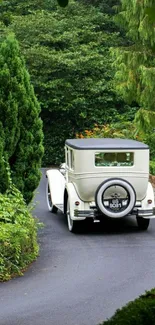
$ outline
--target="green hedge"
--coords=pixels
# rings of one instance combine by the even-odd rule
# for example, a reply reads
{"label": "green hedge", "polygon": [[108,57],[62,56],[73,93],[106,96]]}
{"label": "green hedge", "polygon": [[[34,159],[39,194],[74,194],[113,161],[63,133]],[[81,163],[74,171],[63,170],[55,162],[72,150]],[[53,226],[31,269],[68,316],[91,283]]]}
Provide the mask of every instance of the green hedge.
{"label": "green hedge", "polygon": [[134,301],[128,303],[126,306],[119,310],[117,310],[113,317],[99,325],[150,325],[154,325],[155,323],[155,289],[151,289],[153,290],[147,292],[143,295],[138,298]]}
{"label": "green hedge", "polygon": [[151,175],[155,175],[155,161],[150,161],[150,173]]}
{"label": "green hedge", "polygon": [[12,277],[16,275],[21,275],[24,270],[38,255],[39,248],[37,242],[37,233],[38,223],[36,218],[33,218],[29,209],[25,203],[22,195],[12,184],[10,188],[5,195],[0,194],[0,281],[8,280]]}

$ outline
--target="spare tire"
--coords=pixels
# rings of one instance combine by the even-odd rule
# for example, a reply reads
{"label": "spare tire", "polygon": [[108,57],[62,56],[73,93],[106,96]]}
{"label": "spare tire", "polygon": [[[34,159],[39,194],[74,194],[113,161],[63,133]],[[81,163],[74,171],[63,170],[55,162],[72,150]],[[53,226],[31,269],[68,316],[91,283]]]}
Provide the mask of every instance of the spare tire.
{"label": "spare tire", "polygon": [[100,184],[96,191],[95,198],[96,205],[99,211],[103,214],[108,217],[115,218],[120,218],[130,214],[133,209],[135,205],[136,199],[136,194],[134,189],[132,185],[127,181],[123,179],[119,178],[110,178],[112,179],[107,179],[107,180]]}

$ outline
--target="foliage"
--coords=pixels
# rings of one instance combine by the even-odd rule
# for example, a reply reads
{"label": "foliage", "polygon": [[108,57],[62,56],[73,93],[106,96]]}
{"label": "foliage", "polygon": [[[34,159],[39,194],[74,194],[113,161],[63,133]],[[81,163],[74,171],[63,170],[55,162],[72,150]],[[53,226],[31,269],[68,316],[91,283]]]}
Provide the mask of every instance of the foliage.
{"label": "foliage", "polygon": [[111,66],[112,60],[109,55],[109,47],[117,45],[123,42],[118,33],[114,31],[114,24],[111,17],[105,13],[101,13],[98,9],[90,5],[85,5],[80,2],[70,2],[68,6],[64,9],[57,6],[55,1],[41,1],[42,7],[36,1],[32,2],[17,1],[13,0],[12,4],[5,1],[1,11],[2,17],[10,16],[7,22],[8,27],[8,31],[13,30],[20,43],[32,80],[36,94],[41,104],[41,116],[43,120],[45,137],[44,142],[45,148],[44,165],[53,164],[62,161],[62,153],[65,139],[69,137],[74,137],[76,132],[92,127],[95,123],[99,124],[108,123],[115,119],[118,111],[121,113],[126,108],[121,99],[115,94],[111,82],[114,72]]}
{"label": "foliage", "polygon": [[76,134],[76,138],[125,138],[132,139],[146,143],[149,146],[150,150],[150,173],[154,175],[155,175],[155,134],[154,130],[150,128],[149,132],[146,133],[139,128],[139,123],[136,123],[136,120],[129,121],[126,116],[118,116],[118,121],[114,123],[107,124],[101,125],[97,125],[97,124],[92,128]]}
{"label": "foliage", "polygon": [[155,176],[155,161],[150,161],[150,174]]}
{"label": "foliage", "polygon": [[[114,14],[115,12],[115,7],[119,5],[120,1],[120,0],[79,0],[81,1],[84,3],[91,5],[92,5],[99,8],[100,11],[106,13],[110,14]],[[78,1],[80,1],[78,0],[76,0]]]}
{"label": "foliage", "polygon": [[155,312],[154,308],[155,304],[155,289],[151,289],[153,290],[146,292],[146,293],[135,300],[130,302],[124,307],[121,309],[117,310],[113,317],[108,320],[107,320],[101,324],[106,325],[146,325],[155,324]]}
{"label": "foliage", "polygon": [[[1,44],[0,49],[0,137],[1,141],[0,154],[0,164],[3,165],[2,154],[9,163],[11,168],[13,182],[22,193],[27,203],[31,201],[35,189],[38,185],[40,178],[40,173],[41,159],[43,154],[42,137],[43,139],[42,128],[42,123],[39,116],[40,110],[39,104],[35,96],[33,88],[30,82],[30,78],[25,66],[24,61],[20,53],[18,43],[13,35],[9,35]],[[0,177],[0,183],[4,185],[0,187],[2,193],[6,190],[6,185],[3,180],[4,175],[3,168]]]}
{"label": "foliage", "polygon": [[57,1],[45,0],[33,0],[35,1],[29,0],[26,1],[22,0],[10,0],[12,1],[3,0],[0,4],[0,21],[4,23],[5,26],[8,26],[11,22],[13,18],[13,16],[20,16],[31,15],[34,11],[39,10],[50,10],[48,11],[56,10],[57,6]]}
{"label": "foliage", "polygon": [[0,122],[0,193],[5,193],[5,192],[7,189],[9,185],[8,174],[7,176],[6,169],[6,164],[4,158],[4,135],[3,128]]}
{"label": "foliage", "polygon": [[140,1],[134,0],[130,1],[126,0],[122,0],[119,14],[117,16],[117,22],[125,28],[127,37],[130,38],[130,46],[119,48],[116,50],[112,50],[115,60],[115,67],[117,71],[115,76],[116,88],[118,91],[128,103],[135,102],[140,106],[140,110],[138,113],[137,118],[140,122],[142,128],[145,121],[145,127],[148,131],[151,123],[151,127],[155,126],[155,99],[152,95],[155,91],[155,31],[154,26],[155,14],[155,8],[152,0],[144,0]]}
{"label": "foliage", "polygon": [[120,116],[120,120],[119,122],[111,123],[112,124],[98,125],[97,124],[90,130],[86,130],[82,133],[76,134],[76,137],[79,138],[129,138],[134,139],[139,141],[143,141],[144,140],[144,136],[143,133],[139,132],[138,131],[136,126],[137,125],[132,122],[134,121],[126,121],[122,118]]}
{"label": "foliage", "polygon": [[22,275],[22,271],[36,258],[38,254],[37,233],[38,225],[37,220],[32,217],[29,209],[24,201],[22,194],[16,189],[14,185],[10,184],[9,188],[5,194],[0,194],[0,281],[9,280],[13,276],[18,275]]}

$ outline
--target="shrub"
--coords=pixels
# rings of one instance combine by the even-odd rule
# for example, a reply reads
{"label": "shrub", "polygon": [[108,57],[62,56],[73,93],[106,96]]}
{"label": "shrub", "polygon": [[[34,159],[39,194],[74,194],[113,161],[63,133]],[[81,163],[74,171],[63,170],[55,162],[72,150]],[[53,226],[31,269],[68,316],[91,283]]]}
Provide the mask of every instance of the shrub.
{"label": "shrub", "polygon": [[151,289],[153,290],[146,292],[146,293],[135,300],[131,302],[129,302],[126,306],[121,309],[117,310],[113,317],[106,321],[101,324],[104,325],[151,325],[155,324],[155,289]]}
{"label": "shrub", "polygon": [[[150,159],[151,161],[155,161],[155,134],[154,130],[151,130],[151,131],[147,133],[146,139],[146,143],[149,145],[150,149]],[[155,176],[155,173],[154,174]]]}
{"label": "shrub", "polygon": [[97,125],[97,124],[90,130],[86,130],[82,133],[78,133],[76,134],[76,138],[128,138],[137,140],[148,144],[150,149],[150,159],[151,157],[150,166],[150,174],[155,175],[155,160],[154,162],[155,156],[155,134],[152,134],[146,135],[141,131],[137,131],[137,128],[135,123],[130,121],[125,121],[120,119],[120,122],[103,125]]}
{"label": "shrub", "polygon": [[[1,164],[1,155],[4,155],[6,161],[8,161],[11,169],[13,182],[22,193],[27,203],[29,203],[32,199],[34,190],[35,190],[39,183],[41,175],[40,171],[41,163],[41,159],[43,155],[43,147],[42,143],[43,139],[42,127],[42,123],[39,116],[40,112],[40,105],[34,93],[33,87],[30,81],[30,77],[25,65],[24,59],[21,55],[18,43],[14,36],[11,33],[0,45],[0,166]],[[7,185],[7,183],[3,181],[5,172],[0,175],[0,193],[5,192]]]}
{"label": "shrub", "polygon": [[21,193],[13,186],[15,185],[10,185],[9,190],[4,194],[0,194],[0,281],[8,280],[12,277],[16,275],[22,275],[23,270],[37,257],[39,249],[37,242],[37,232],[38,224],[37,219],[33,218],[30,211],[25,202]]}
{"label": "shrub", "polygon": [[111,123],[112,124],[99,125],[95,124],[93,129],[89,130],[86,130],[82,133],[76,134],[76,137],[79,138],[129,138],[134,139],[139,141],[143,141],[143,135],[141,132],[137,132],[137,130],[136,126],[133,122],[129,121],[125,121],[120,119],[120,121],[119,122]]}
{"label": "shrub", "polygon": [[155,161],[150,161],[150,174],[155,175]]}

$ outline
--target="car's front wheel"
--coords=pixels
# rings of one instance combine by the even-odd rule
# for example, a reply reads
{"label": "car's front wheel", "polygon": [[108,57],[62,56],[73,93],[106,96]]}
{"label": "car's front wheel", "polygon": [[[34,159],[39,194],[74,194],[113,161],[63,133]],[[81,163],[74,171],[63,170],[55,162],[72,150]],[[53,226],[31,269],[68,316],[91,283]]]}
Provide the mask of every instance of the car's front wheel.
{"label": "car's front wheel", "polygon": [[149,226],[150,220],[151,219],[145,219],[141,217],[137,217],[137,221],[138,227],[140,230],[147,230]]}
{"label": "car's front wheel", "polygon": [[50,189],[48,180],[47,179],[46,188],[46,198],[47,202],[48,210],[53,213],[57,213],[58,208],[54,205],[53,206],[52,199]]}

